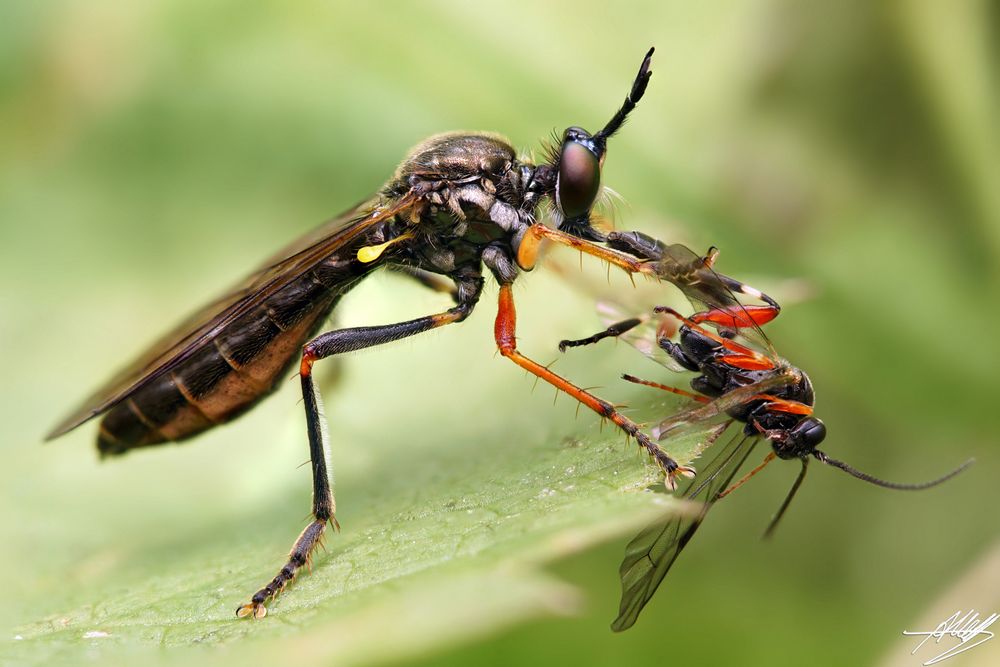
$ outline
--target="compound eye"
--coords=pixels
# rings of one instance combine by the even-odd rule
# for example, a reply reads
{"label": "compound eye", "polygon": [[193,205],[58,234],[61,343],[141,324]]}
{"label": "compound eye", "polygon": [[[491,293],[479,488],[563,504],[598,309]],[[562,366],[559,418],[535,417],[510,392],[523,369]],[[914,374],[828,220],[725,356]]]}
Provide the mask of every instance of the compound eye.
{"label": "compound eye", "polygon": [[562,147],[556,193],[558,207],[565,218],[574,218],[588,213],[593,205],[600,187],[600,160],[591,149],[581,143],[571,139],[564,142]]}
{"label": "compound eye", "polygon": [[799,426],[796,430],[800,432],[800,438],[803,444],[807,446],[811,450],[820,444],[826,437],[826,428],[824,423],[820,420],[816,418],[806,418]]}

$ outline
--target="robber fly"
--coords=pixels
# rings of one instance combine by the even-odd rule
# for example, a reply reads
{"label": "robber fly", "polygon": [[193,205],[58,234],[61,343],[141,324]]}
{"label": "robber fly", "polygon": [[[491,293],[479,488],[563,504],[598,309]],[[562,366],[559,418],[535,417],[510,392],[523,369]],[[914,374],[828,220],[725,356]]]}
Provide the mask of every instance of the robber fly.
{"label": "robber fly", "polygon": [[[651,455],[669,478],[678,472],[678,465],[617,408],[519,353],[515,340],[516,313],[511,286],[520,273],[533,267],[543,241],[569,246],[632,273],[643,271],[643,260],[602,244],[606,237],[592,217],[608,142],[642,98],[650,78],[651,48],[644,58],[624,103],[601,130],[593,134],[579,127],[569,127],[541,165],[518,159],[514,149],[502,136],[485,133],[452,133],[433,136],[413,149],[377,194],[283,249],[229,293],[203,308],[98,390],[53,429],[48,438],[57,437],[100,415],[97,445],[102,456],[121,455],[133,449],[188,439],[247,411],[275,389],[297,361],[304,401],[313,483],[312,520],[295,541],[287,561],[277,574],[236,611],[238,616],[260,618],[267,614],[266,604],[294,578],[322,540],[328,524],[338,528],[325,457],[326,433],[313,376],[313,364],[324,358],[405,338],[467,319],[479,299],[484,286],[483,265],[500,285],[494,338],[501,354],[618,425]],[[397,268],[427,285],[450,292],[456,305],[442,312],[394,324],[342,329],[316,335],[343,295],[379,267]],[[537,222],[542,203],[551,204],[553,227]]]}
{"label": "robber fly", "polygon": [[[747,481],[775,458],[800,461],[801,470],[764,534],[770,536],[804,480],[810,458],[840,469],[861,480],[887,488],[903,490],[927,489],[950,479],[971,464],[971,460],[938,479],[918,484],[900,484],[881,480],[828,456],[817,448],[826,438],[826,425],[814,415],[815,393],[808,374],[778,356],[760,326],[778,316],[779,304],[756,289],[715,272],[712,268],[718,253],[714,250],[701,259],[682,245],[667,246],[638,232],[614,235],[607,242],[614,247],[625,247],[649,260],[655,270],[672,274],[678,266],[687,266],[702,275],[701,280],[691,280],[685,294],[704,309],[687,318],[671,308],[655,307],[652,317],[633,318],[612,323],[607,329],[585,339],[561,341],[560,349],[594,343],[604,338],[621,337],[670,369],[698,373],[690,382],[691,391],[626,375],[623,379],[683,396],[693,401],[691,406],[659,422],[650,432],[661,441],[695,428],[705,434],[698,453],[712,445],[736,421],[743,427],[683,491],[682,498],[701,502],[695,515],[675,516],[646,528],[628,544],[620,572],[623,591],[619,614],[611,627],[618,632],[631,627],[714,503]],[[772,448],[761,463],[734,484],[733,479],[760,439],[768,441]],[[765,301],[766,306],[744,306],[734,297],[737,292]]]}

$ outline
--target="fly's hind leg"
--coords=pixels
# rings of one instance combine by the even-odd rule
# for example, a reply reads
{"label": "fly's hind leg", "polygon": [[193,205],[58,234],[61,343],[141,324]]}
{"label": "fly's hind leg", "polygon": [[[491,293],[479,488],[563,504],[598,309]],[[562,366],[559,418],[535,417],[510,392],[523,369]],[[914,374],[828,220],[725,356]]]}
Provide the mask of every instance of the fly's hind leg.
{"label": "fly's hind leg", "polygon": [[322,334],[305,345],[303,350],[300,372],[306,417],[313,479],[312,521],[302,532],[294,543],[286,563],[272,580],[254,594],[249,602],[240,606],[236,611],[238,617],[262,618],[267,614],[266,604],[285,588],[303,566],[309,564],[315,548],[321,543],[328,523],[339,529],[335,516],[335,503],[330,484],[326,458],[328,437],[312,372],[314,363],[321,359],[398,340],[465,319],[473,310],[481,292],[483,282],[478,272],[456,277],[456,306],[444,312],[396,324],[343,329]]}
{"label": "fly's hind leg", "polygon": [[237,617],[263,618],[267,612],[265,603],[279,593],[291,581],[302,566],[309,564],[315,547],[321,543],[328,522],[333,524],[335,529],[340,529],[335,517],[335,504],[330,485],[326,457],[328,446],[326,428],[319,406],[319,400],[312,374],[312,365],[316,358],[308,350],[316,341],[308,343],[302,357],[300,373],[306,415],[313,483],[312,521],[297,538],[289,554],[288,561],[271,581],[253,595],[250,602],[242,605],[236,611]]}

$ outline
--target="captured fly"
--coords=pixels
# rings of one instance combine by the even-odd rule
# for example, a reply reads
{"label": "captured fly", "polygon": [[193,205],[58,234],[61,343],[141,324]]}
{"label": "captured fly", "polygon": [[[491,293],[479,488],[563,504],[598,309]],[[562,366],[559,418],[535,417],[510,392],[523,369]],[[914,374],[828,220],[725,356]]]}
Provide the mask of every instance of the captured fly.
{"label": "captured fly", "polygon": [[[102,456],[120,455],[134,449],[190,438],[245,413],[276,388],[297,362],[304,399],[313,481],[312,520],[296,540],[284,567],[236,611],[238,616],[262,618],[267,604],[308,563],[329,525],[337,526],[325,455],[325,431],[312,372],[314,363],[324,358],[401,339],[467,319],[484,289],[484,265],[500,285],[494,338],[501,354],[616,424],[639,443],[671,479],[679,466],[617,408],[521,354],[516,347],[516,318],[512,287],[520,272],[532,269],[543,240],[566,245],[633,273],[642,271],[644,262],[628,252],[605,245],[606,235],[593,223],[592,209],[601,189],[601,173],[608,143],[643,96],[650,78],[651,48],[644,58],[624,103],[598,133],[570,126],[541,165],[519,160],[513,147],[499,135],[484,133],[452,133],[433,136],[413,149],[377,194],[286,247],[232,290],[204,307],[89,397],[47,435],[51,440],[100,415],[97,445]],[[342,329],[318,334],[343,295],[381,266],[399,270],[430,286],[450,293],[456,305],[439,313],[395,324]],[[541,204],[551,204],[553,226],[537,222]]]}
{"label": "captured fly", "polygon": [[[592,343],[607,337],[622,337],[649,357],[674,370],[697,373],[690,383],[691,391],[625,375],[626,380],[687,397],[692,405],[658,423],[651,432],[660,441],[694,430],[705,435],[698,452],[711,447],[734,421],[743,425],[680,495],[684,498],[702,503],[694,516],[675,516],[646,528],[628,544],[620,572],[623,590],[619,613],[611,627],[619,632],[632,626],[679,555],[696,532],[713,504],[749,479],[776,458],[800,461],[802,470],[766,530],[765,537],[773,531],[803,481],[809,460],[814,458],[862,480],[891,489],[916,490],[929,488],[950,479],[971,464],[971,460],[936,480],[918,484],[900,484],[881,480],[832,458],[817,448],[826,437],[826,425],[812,414],[816,397],[808,374],[778,356],[760,326],[778,315],[779,307],[774,300],[755,289],[713,271],[716,252],[700,259],[681,245],[666,246],[638,232],[609,238],[611,246],[629,246],[634,253],[647,257],[661,271],[672,272],[679,263],[703,269],[703,281],[692,281],[684,293],[706,309],[687,318],[671,308],[657,307],[650,316],[619,321],[590,338],[560,343],[560,349]],[[772,447],[762,462],[733,485],[734,477],[761,438]],[[743,306],[734,298],[737,292],[765,301],[766,306]]]}

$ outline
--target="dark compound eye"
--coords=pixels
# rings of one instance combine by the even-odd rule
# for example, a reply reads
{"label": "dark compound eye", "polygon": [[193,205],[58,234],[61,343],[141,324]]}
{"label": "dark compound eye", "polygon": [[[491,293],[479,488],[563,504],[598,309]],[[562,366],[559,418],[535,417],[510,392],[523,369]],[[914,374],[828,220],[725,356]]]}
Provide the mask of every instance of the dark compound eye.
{"label": "dark compound eye", "polygon": [[810,450],[814,449],[826,438],[826,428],[824,423],[819,419],[810,417],[799,423],[795,428],[795,433],[799,441]]}
{"label": "dark compound eye", "polygon": [[600,162],[598,156],[584,144],[567,137],[562,147],[556,193],[558,207],[566,218],[573,218],[588,213],[593,205],[600,187]]}

